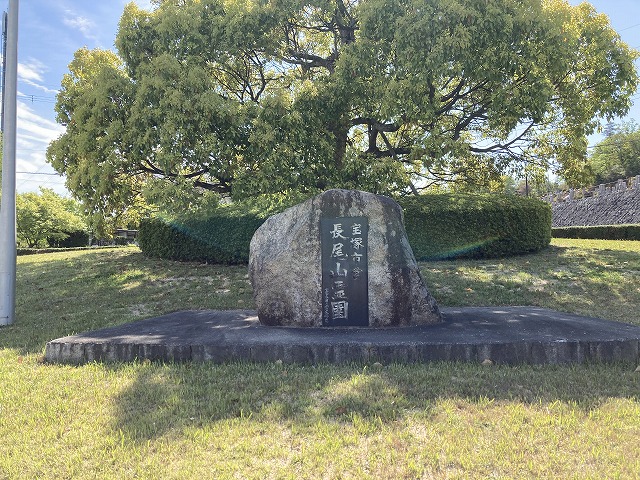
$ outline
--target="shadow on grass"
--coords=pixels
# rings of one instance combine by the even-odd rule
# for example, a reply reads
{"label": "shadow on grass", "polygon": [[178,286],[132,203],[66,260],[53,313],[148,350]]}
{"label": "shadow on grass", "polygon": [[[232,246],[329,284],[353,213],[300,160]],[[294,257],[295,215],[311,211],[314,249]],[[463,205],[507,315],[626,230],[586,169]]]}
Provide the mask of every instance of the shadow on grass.
{"label": "shadow on grass", "polygon": [[[204,426],[229,419],[252,417],[307,425],[327,419],[350,424],[356,416],[369,420],[373,426],[396,421],[414,411],[429,417],[439,401],[461,399],[475,403],[490,399],[530,403],[562,401],[588,411],[609,397],[640,400],[638,377],[629,365],[557,367],[486,367],[456,364],[389,366],[377,371],[363,366],[327,366],[314,367],[243,364],[225,365],[136,365],[132,383],[115,398],[113,429],[123,431],[132,441],[141,442],[195,425]],[[0,328],[0,348],[12,348],[24,353],[41,353],[47,341],[71,334],[129,322],[136,319],[131,307],[147,305],[146,318],[177,309],[196,308],[232,308],[241,299],[250,304],[250,289],[238,295],[221,294],[207,297],[203,292],[235,290],[247,268],[184,264],[144,258],[138,251],[124,251],[51,256],[45,260],[30,259],[18,264],[17,322],[12,326]],[[450,290],[434,288],[434,295],[442,305],[535,305],[620,320],[640,304],[639,295],[626,275],[640,270],[638,253],[602,250],[584,253],[578,249],[554,246],[537,254],[505,259],[422,263],[428,285],[440,284]],[[124,366],[104,366],[116,371]]]}
{"label": "shadow on grass", "polygon": [[636,312],[640,299],[640,291],[637,281],[640,275],[640,256],[637,252],[605,249],[587,251],[577,248],[552,246],[540,252],[506,259],[495,259],[475,261],[460,260],[444,262],[421,263],[421,268],[425,281],[430,287],[438,303],[443,306],[495,306],[528,305],[550,308],[556,310],[640,325],[640,317]]}
{"label": "shadow on grass", "polygon": [[588,412],[610,398],[626,398],[640,403],[640,385],[631,365],[607,365],[491,367],[467,364],[445,363],[422,365],[393,365],[376,368],[368,366],[315,366],[234,363],[225,365],[197,364],[141,364],[135,382],[119,395],[115,403],[114,430],[124,432],[131,442],[144,442],[172,432],[179,433],[190,427],[203,427],[231,419],[241,418],[278,424],[294,423],[301,426],[310,426],[326,421],[351,424],[356,417],[374,429],[416,413],[428,420],[440,402],[448,400],[459,400],[476,404],[489,400],[532,404],[562,402]]}
{"label": "shadow on grass", "polygon": [[115,250],[60,253],[23,257],[19,258],[17,275],[16,320],[13,325],[0,328],[0,348],[16,349],[21,355],[42,353],[47,341],[69,335],[121,324],[181,309],[217,308],[221,309],[238,308],[237,301],[251,303],[251,292],[244,279],[247,267],[239,267],[175,262],[145,257],[137,248],[125,248]]}

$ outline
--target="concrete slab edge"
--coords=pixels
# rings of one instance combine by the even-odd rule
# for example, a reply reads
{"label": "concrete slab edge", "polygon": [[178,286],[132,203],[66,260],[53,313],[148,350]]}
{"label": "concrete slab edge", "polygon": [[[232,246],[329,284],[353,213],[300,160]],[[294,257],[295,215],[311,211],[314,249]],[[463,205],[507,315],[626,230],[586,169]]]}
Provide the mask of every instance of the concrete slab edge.
{"label": "concrete slab edge", "polygon": [[127,362],[147,360],[165,362],[202,362],[223,363],[236,361],[297,363],[304,364],[393,363],[422,363],[446,361],[480,363],[488,359],[497,364],[554,364],[632,362],[640,362],[640,339],[578,341],[556,340],[466,344],[462,343],[438,344],[424,342],[391,344],[387,342],[379,344],[371,343],[338,343],[298,344],[290,343],[262,344],[238,342],[234,343],[178,345],[163,343],[78,343],[70,341],[52,341],[46,344],[45,361],[50,363],[79,364],[95,362]]}

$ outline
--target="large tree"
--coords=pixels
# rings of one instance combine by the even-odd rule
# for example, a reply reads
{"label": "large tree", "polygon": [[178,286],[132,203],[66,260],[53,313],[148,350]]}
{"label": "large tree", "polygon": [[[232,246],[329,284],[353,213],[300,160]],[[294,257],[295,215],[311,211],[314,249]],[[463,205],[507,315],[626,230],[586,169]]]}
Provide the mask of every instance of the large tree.
{"label": "large tree", "polygon": [[56,107],[59,121],[67,126],[65,133],[51,144],[47,155],[58,172],[67,174],[69,188],[97,212],[107,212],[131,200],[151,182],[156,190],[159,180],[229,196],[292,190],[312,192],[330,187],[355,187],[384,193],[414,191],[443,179],[485,183],[510,169],[534,165],[545,168],[552,164],[566,179],[580,179],[586,159],[586,137],[604,120],[627,112],[636,85],[635,54],[612,29],[605,15],[598,14],[588,2],[574,7],[563,0],[157,0],[151,13],[130,4],[124,10],[116,40],[117,52],[79,49],[63,80]]}

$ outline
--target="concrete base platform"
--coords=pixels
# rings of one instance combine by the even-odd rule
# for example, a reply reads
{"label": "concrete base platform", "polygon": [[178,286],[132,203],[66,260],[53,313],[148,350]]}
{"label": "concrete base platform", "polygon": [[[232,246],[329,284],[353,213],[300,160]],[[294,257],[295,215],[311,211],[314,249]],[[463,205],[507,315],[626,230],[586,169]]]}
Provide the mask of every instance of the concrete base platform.
{"label": "concrete base platform", "polygon": [[308,328],[272,327],[260,325],[255,311],[242,310],[226,311],[185,311],[54,340],[47,344],[45,357],[48,362],[80,364],[95,361],[128,361],[148,359],[162,361],[209,361],[219,363],[238,360],[261,362],[281,361],[285,363],[414,362],[449,361],[482,362],[486,360],[501,364],[554,364],[615,361],[638,362],[640,349],[640,327],[626,324],[553,311],[536,307],[484,307],[480,308],[442,308],[445,323],[436,325],[378,329],[362,328]]}

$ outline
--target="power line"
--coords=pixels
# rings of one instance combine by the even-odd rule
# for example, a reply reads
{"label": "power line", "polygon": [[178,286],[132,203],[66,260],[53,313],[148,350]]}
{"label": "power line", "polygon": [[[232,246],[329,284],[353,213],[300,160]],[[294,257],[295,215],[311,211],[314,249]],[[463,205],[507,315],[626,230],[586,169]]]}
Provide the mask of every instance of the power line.
{"label": "power line", "polygon": [[627,27],[624,28],[616,31],[620,32],[625,31],[630,29],[633,28],[640,26],[640,23],[634,25]]}
{"label": "power line", "polygon": [[39,186],[54,185],[66,185],[66,183],[64,182],[53,182],[48,180],[45,182],[40,181],[42,180],[36,179],[24,179],[26,180],[21,180],[20,184],[17,186],[20,187],[27,183],[37,183],[41,185]]}
{"label": "power line", "polygon": [[55,98],[39,95],[31,95],[19,93],[18,96],[19,98],[24,99],[31,102],[32,103],[38,102],[39,103],[46,103],[55,104],[56,102]]}
{"label": "power line", "polygon": [[[43,164],[39,166],[35,172],[24,172],[30,175],[38,175],[46,172],[39,172],[48,165],[44,164]],[[34,180],[27,178],[25,178],[20,180],[20,182],[17,186],[17,188],[21,187],[24,183],[36,181],[40,182],[42,180]]]}

